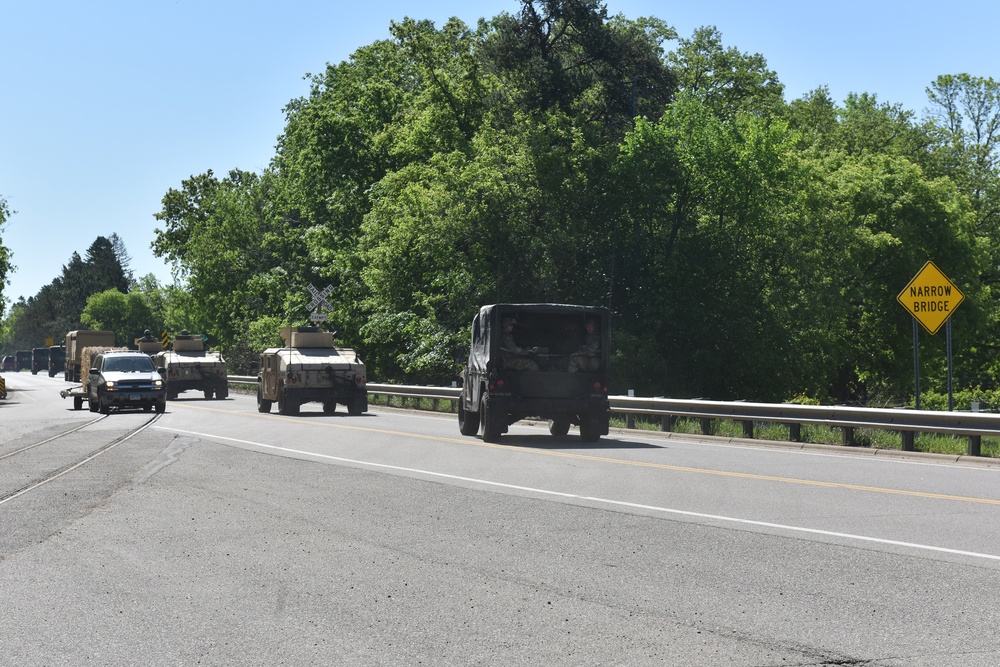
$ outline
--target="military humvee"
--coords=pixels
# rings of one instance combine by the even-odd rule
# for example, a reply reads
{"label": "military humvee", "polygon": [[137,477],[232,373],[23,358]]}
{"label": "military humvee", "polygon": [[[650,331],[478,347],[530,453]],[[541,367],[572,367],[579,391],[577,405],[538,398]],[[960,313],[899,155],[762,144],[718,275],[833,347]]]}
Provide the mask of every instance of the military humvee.
{"label": "military humvee", "polygon": [[559,436],[567,435],[571,425],[577,424],[583,441],[595,441],[609,432],[610,408],[608,398],[610,343],[610,314],[606,308],[557,304],[495,304],[482,307],[472,322],[471,344],[467,367],[461,374],[462,392],[458,404],[459,427],[462,435],[476,435],[482,426],[482,440],[495,443],[511,424],[529,417],[548,420],[550,433]]}
{"label": "military humvee", "polygon": [[[153,363],[166,381],[166,396],[168,400],[175,400],[181,392],[189,390],[201,390],[206,399],[224,399],[228,397],[228,369],[227,364],[218,351],[205,351],[202,336],[184,331],[174,337],[171,350],[161,350],[152,355]],[[156,341],[157,348],[160,343]]]}
{"label": "military humvee", "polygon": [[297,415],[302,404],[308,402],[321,402],[325,414],[334,414],[338,403],[344,405],[350,415],[359,415],[368,410],[366,367],[353,349],[334,347],[333,335],[314,326],[284,327],[281,334],[287,346],[279,348],[269,348],[260,354],[257,403],[259,412],[268,413],[276,401],[281,415]]}

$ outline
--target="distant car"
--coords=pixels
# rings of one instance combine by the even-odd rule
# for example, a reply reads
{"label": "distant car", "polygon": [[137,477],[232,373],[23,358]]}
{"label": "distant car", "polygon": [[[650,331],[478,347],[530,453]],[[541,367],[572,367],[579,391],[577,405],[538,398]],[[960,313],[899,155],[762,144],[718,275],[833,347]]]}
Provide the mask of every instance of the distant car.
{"label": "distant car", "polygon": [[155,368],[148,354],[136,351],[109,351],[97,355],[92,362],[88,377],[88,402],[90,411],[107,414],[111,408],[141,408],[148,412],[155,409],[158,414],[165,411],[166,399],[165,382]]}
{"label": "distant car", "polygon": [[7,355],[2,358],[2,367],[2,371],[8,371],[12,372],[16,371],[17,366],[16,361],[16,357],[13,355]]}

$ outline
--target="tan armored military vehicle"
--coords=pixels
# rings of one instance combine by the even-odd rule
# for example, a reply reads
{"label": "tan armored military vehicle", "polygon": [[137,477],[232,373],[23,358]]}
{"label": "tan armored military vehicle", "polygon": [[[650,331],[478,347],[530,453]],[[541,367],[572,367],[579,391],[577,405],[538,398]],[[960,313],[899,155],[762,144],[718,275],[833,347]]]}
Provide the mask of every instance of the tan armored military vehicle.
{"label": "tan armored military vehicle", "polygon": [[202,336],[183,331],[174,337],[172,349],[159,351],[153,357],[154,364],[166,381],[166,395],[168,400],[175,400],[181,392],[189,390],[202,390],[206,399],[224,399],[228,397],[227,364],[218,351],[205,351]]}
{"label": "tan armored military vehicle", "polygon": [[139,352],[143,352],[152,357],[162,350],[164,347],[163,343],[158,339],[147,329],[141,337],[134,339],[134,343]]}
{"label": "tan armored military vehicle", "polygon": [[308,402],[321,402],[325,414],[334,414],[338,403],[344,405],[350,415],[359,415],[367,411],[368,405],[365,366],[353,349],[334,347],[332,333],[322,331],[315,326],[285,327],[281,333],[286,346],[281,348],[270,348],[261,353],[257,402],[259,412],[268,413],[276,401],[281,415],[297,415],[302,404]]}

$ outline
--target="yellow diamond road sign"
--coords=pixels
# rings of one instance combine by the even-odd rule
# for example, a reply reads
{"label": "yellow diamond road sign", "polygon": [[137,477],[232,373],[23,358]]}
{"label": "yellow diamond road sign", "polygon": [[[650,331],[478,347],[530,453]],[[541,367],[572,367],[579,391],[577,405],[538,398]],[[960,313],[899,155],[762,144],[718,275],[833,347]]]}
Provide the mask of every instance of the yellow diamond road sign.
{"label": "yellow diamond road sign", "polygon": [[953,313],[964,299],[964,295],[943,273],[933,262],[928,261],[897,297],[898,302],[933,336]]}

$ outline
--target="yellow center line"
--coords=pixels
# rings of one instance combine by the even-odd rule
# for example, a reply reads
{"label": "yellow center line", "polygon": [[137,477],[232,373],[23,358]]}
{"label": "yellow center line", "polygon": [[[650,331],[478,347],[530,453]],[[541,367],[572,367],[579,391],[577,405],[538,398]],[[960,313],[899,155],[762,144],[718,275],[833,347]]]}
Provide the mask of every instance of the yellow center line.
{"label": "yellow center line", "polygon": [[931,499],[991,505],[1000,505],[1000,499],[981,498],[905,490],[880,487],[748,473],[690,467],[629,460],[576,453],[553,451],[514,445],[487,443],[469,438],[453,438],[346,424],[323,422],[259,413],[242,413],[223,409],[173,403],[172,406],[219,413],[264,418],[272,421],[282,420],[297,424],[374,433],[502,450],[610,464],[706,475],[848,490]]}

